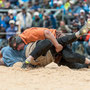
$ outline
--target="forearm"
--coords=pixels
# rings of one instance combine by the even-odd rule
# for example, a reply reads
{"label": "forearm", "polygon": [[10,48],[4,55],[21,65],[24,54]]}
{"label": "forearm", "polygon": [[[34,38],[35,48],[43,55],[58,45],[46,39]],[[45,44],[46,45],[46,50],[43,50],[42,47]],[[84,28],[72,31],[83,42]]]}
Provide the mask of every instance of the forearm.
{"label": "forearm", "polygon": [[50,40],[55,47],[57,47],[58,43],[59,44],[55,37],[50,31],[46,30],[45,30],[44,34],[45,32],[45,38]]}

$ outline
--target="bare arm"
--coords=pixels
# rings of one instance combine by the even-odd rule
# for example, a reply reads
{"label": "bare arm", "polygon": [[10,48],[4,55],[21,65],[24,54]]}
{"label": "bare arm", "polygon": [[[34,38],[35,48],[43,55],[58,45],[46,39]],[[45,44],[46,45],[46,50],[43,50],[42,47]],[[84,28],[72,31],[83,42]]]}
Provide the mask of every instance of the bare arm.
{"label": "bare arm", "polygon": [[55,37],[50,31],[46,30],[44,32],[45,38],[50,39],[48,40],[52,40],[51,41],[55,47],[56,48],[56,52],[58,52],[62,50],[63,48],[63,46],[57,42],[56,38]]}

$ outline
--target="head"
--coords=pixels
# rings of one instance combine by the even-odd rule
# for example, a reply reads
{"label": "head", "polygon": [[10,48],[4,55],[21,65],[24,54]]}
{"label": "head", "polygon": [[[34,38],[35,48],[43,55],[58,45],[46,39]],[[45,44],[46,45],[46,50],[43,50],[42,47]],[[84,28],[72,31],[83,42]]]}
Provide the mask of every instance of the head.
{"label": "head", "polygon": [[85,23],[85,18],[82,16],[80,16],[80,22],[83,26]]}
{"label": "head", "polygon": [[22,13],[25,14],[26,14],[26,8],[24,6],[20,9],[22,9]]}
{"label": "head", "polygon": [[39,12],[34,12],[35,19],[39,19]]}
{"label": "head", "polygon": [[64,21],[60,21],[60,26],[65,26],[65,22]]}
{"label": "head", "polygon": [[57,4],[58,8],[59,7],[64,4],[63,3],[62,1],[58,1]]}
{"label": "head", "polygon": [[80,15],[84,16],[85,15],[85,11],[83,10],[84,9],[80,10]]}
{"label": "head", "polygon": [[15,24],[15,21],[14,20],[10,20],[9,23],[11,28],[13,28]]}
{"label": "head", "polygon": [[18,36],[12,36],[11,38],[10,36],[9,42],[9,46],[13,48],[15,50],[19,50],[17,51],[23,50],[25,45],[21,38]]}

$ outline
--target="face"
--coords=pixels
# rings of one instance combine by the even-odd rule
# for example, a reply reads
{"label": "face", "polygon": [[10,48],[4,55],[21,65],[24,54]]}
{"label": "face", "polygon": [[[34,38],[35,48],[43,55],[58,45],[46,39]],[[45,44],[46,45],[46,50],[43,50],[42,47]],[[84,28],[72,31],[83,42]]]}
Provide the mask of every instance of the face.
{"label": "face", "polygon": [[16,43],[13,44],[13,49],[16,50],[18,50],[19,51],[24,49],[25,44],[23,43],[18,44],[20,45],[16,45]]}
{"label": "face", "polygon": [[18,51],[23,50],[25,45],[26,44],[22,43],[18,45],[17,48]]}

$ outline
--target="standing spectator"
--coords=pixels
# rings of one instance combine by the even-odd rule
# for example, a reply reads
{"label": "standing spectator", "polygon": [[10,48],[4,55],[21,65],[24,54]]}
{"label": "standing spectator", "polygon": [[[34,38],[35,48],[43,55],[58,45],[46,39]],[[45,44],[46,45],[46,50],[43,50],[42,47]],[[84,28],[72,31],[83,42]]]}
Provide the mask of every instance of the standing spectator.
{"label": "standing spectator", "polygon": [[32,25],[32,27],[43,27],[43,20],[41,20],[39,16],[39,12],[34,12],[35,20],[33,20]]}
{"label": "standing spectator", "polygon": [[56,19],[53,15],[54,13],[55,12],[51,11],[50,18],[51,24],[51,28],[56,29],[57,23]]}
{"label": "standing spectator", "polygon": [[32,23],[32,18],[31,14],[27,12],[25,7],[22,7],[22,11],[18,14],[17,13],[17,17],[16,20],[19,21],[20,21],[22,31],[27,28],[31,27]]}
{"label": "standing spectator", "polygon": [[8,40],[11,36],[16,35],[17,29],[15,26],[15,21],[13,20],[11,20],[9,21],[10,27],[9,26],[6,30],[6,39]]}

